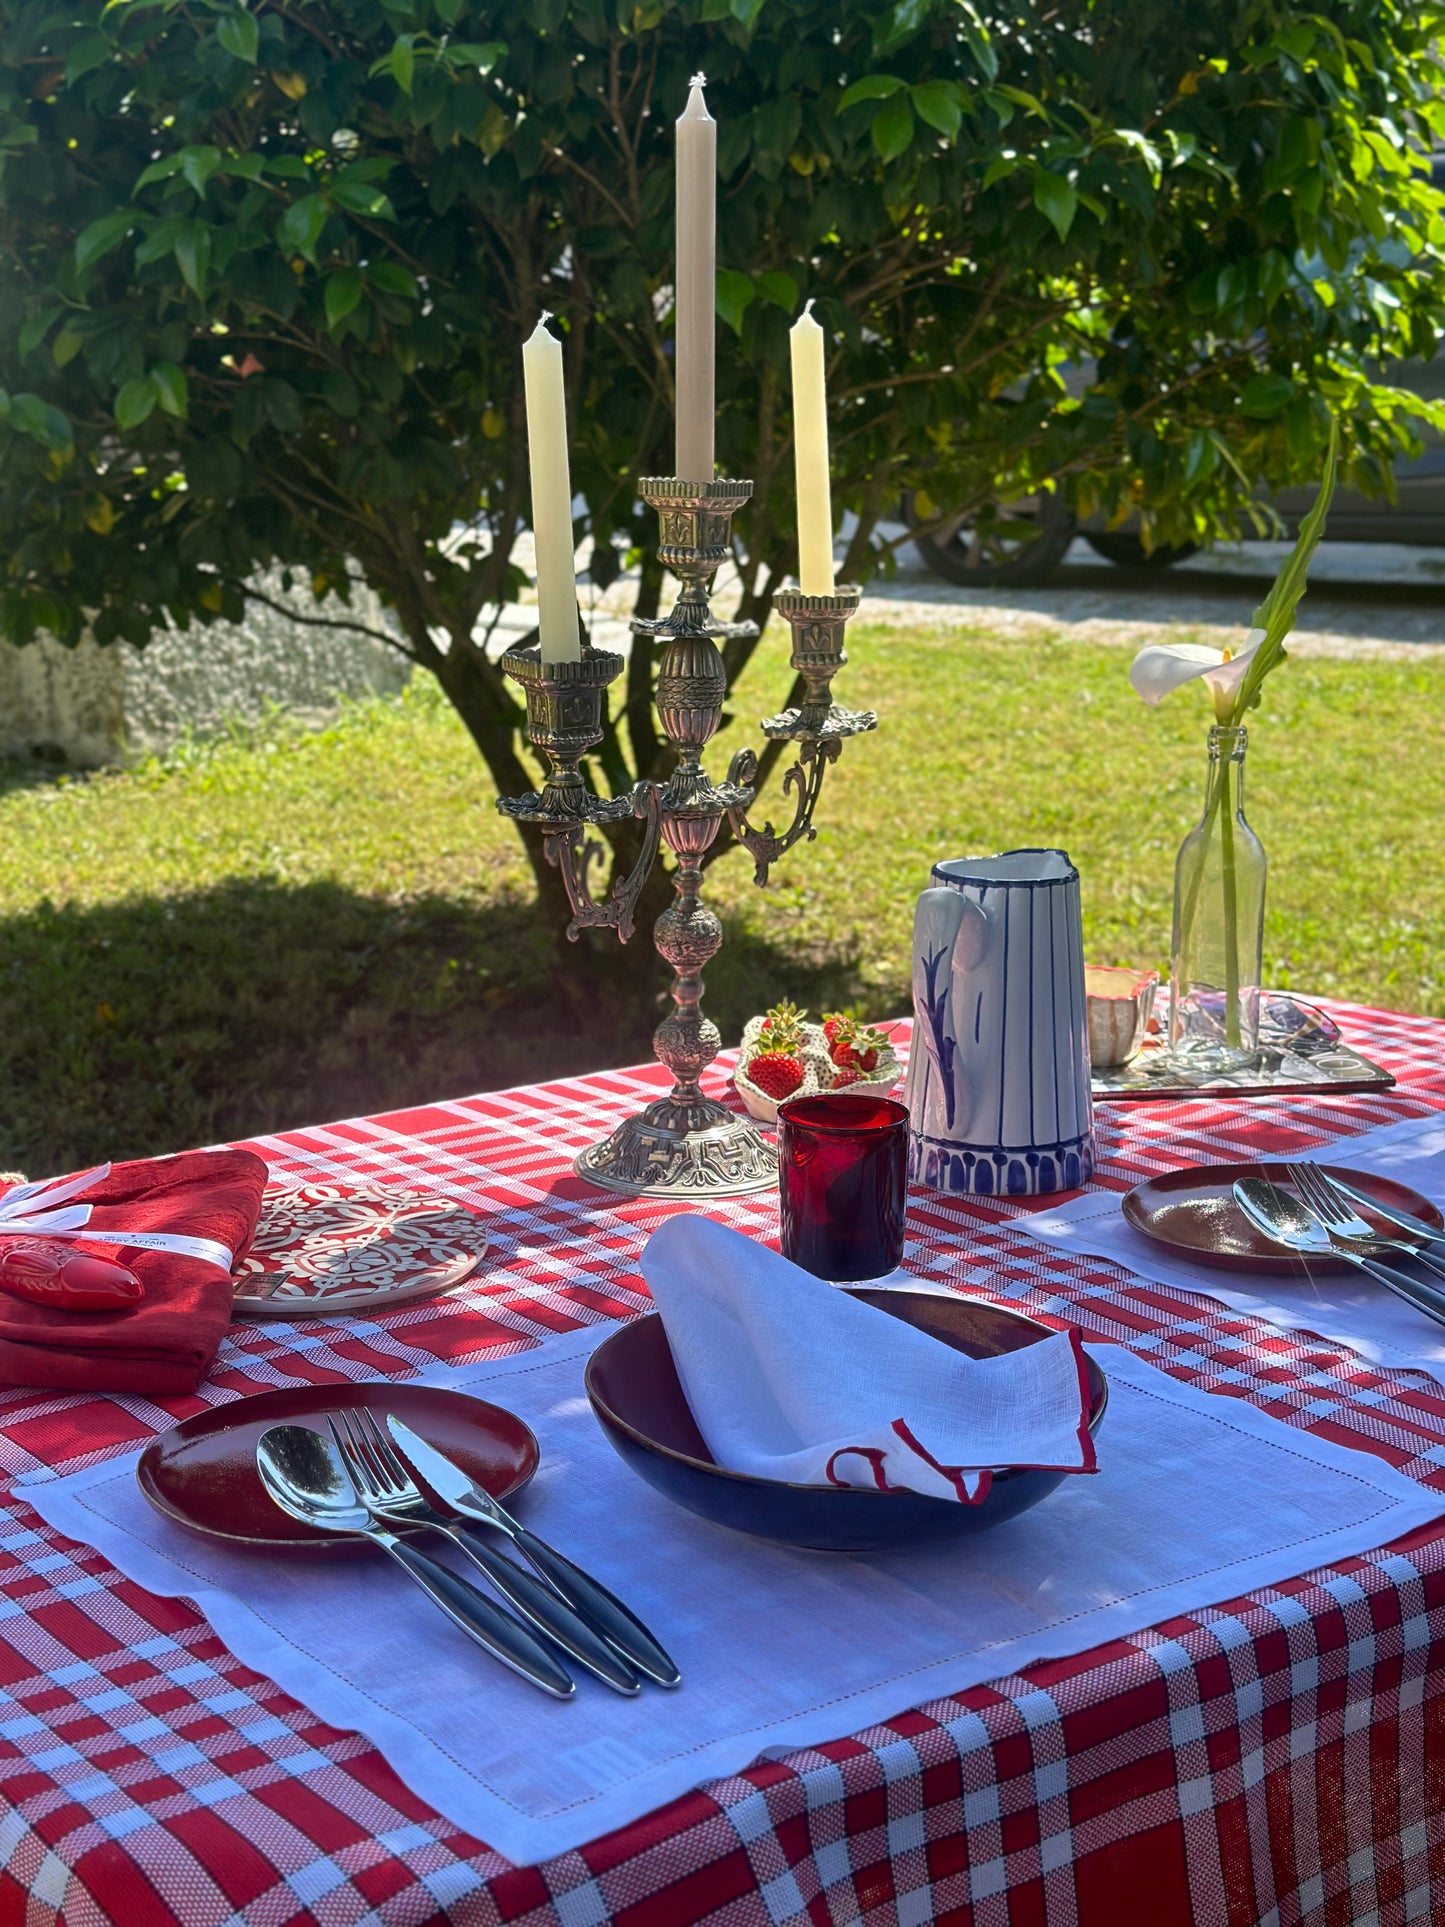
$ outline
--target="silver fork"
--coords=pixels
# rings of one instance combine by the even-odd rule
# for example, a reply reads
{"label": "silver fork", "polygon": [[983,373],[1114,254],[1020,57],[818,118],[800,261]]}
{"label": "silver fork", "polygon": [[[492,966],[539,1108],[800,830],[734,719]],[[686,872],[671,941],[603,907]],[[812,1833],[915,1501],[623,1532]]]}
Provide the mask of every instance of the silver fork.
{"label": "silver fork", "polygon": [[1303,1161],[1287,1165],[1288,1176],[1303,1200],[1333,1238],[1343,1243],[1398,1253],[1417,1260],[1439,1276],[1445,1277],[1445,1262],[1432,1256],[1414,1243],[1387,1235],[1359,1215],[1322,1169],[1313,1163]]}
{"label": "silver fork", "polygon": [[429,1503],[366,1408],[352,1408],[327,1419],[333,1439],[369,1513],[384,1521],[420,1524],[443,1534],[460,1547],[523,1619],[614,1690],[633,1697],[641,1688],[635,1671],[547,1585],[496,1551],[462,1522],[447,1516]]}

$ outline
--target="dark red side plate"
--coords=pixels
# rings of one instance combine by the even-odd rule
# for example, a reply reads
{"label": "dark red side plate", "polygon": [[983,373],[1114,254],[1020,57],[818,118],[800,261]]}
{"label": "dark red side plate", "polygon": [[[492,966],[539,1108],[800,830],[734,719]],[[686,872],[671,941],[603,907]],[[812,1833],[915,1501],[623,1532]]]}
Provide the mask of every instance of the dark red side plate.
{"label": "dark red side plate", "polygon": [[137,1482],[148,1501],[178,1525],[214,1541],[271,1554],[351,1553],[367,1544],[362,1536],[328,1533],[290,1518],[273,1503],[260,1481],[255,1462],[256,1445],[265,1430],[280,1423],[299,1423],[327,1435],[326,1415],[345,1408],[366,1407],[379,1416],[393,1412],[424,1439],[456,1461],[475,1482],[498,1499],[507,1499],[529,1481],[541,1456],[534,1435],[522,1420],[504,1409],[455,1391],[381,1381],[355,1384],[284,1388],[194,1415],[148,1444],[137,1465]]}
{"label": "dark red side plate", "polygon": [[[1240,1272],[1305,1276],[1320,1270],[1345,1270],[1344,1260],[1312,1257],[1306,1260],[1285,1255],[1248,1221],[1233,1200],[1232,1187],[1237,1180],[1262,1177],[1292,1193],[1285,1162],[1263,1161],[1187,1167],[1141,1183],[1126,1195],[1122,1207],[1125,1220],[1142,1235],[1182,1259]],[[1437,1228],[1445,1224],[1439,1210],[1425,1196],[1395,1181],[1345,1166],[1321,1165],[1321,1170],[1350,1182],[1360,1190]],[[1400,1235],[1382,1220],[1378,1222],[1383,1235]]]}

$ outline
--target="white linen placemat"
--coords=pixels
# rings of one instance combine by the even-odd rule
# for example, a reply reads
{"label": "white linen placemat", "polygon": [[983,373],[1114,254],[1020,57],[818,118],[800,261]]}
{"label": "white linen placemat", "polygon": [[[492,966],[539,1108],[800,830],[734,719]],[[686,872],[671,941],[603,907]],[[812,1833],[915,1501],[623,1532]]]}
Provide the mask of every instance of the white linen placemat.
{"label": "white linen placemat", "polygon": [[636,1478],[612,1451],[584,1400],[583,1360],[600,1336],[596,1327],[498,1361],[428,1375],[511,1407],[536,1429],[543,1466],[517,1508],[526,1521],[604,1580],[652,1625],[683,1669],[683,1687],[624,1700],[584,1678],[572,1703],[552,1702],[467,1644],[385,1559],[278,1560],[219,1549],[160,1518],[138,1492],[133,1453],[59,1480],[23,1482],[24,1496],[57,1529],[100,1550],[126,1575],[155,1592],[192,1598],[230,1649],[332,1725],[365,1733],[416,1795],[517,1863],[544,1859],[621,1826],[704,1781],[738,1771],[759,1757],[839,1737],[927,1701],[1377,1547],[1438,1515],[1442,1500],[1377,1459],[1290,1429],[1237,1400],[1197,1392],[1111,1345],[1097,1348],[1112,1389],[1094,1477],[1069,1479],[1033,1511],[960,1544],[861,1557],[821,1556],[767,1546],[695,1519]]}
{"label": "white linen placemat", "polygon": [[[1425,1372],[1445,1384],[1445,1328],[1353,1268],[1321,1272],[1315,1277],[1242,1273],[1180,1259],[1131,1228],[1122,1216],[1122,1193],[1089,1190],[1062,1207],[1019,1217],[1014,1225],[1058,1249],[1104,1257],[1148,1280],[1205,1295],[1288,1330],[1307,1330],[1349,1346],[1374,1363]],[[1312,1155],[1318,1162],[1366,1170],[1408,1184],[1445,1210],[1445,1114],[1434,1114],[1343,1139]]]}

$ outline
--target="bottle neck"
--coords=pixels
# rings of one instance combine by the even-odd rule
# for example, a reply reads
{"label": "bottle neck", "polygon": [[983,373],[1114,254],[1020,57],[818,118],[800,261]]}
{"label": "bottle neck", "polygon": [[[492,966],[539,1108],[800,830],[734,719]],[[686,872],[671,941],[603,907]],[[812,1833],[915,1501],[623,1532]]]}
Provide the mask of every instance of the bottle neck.
{"label": "bottle neck", "polygon": [[1209,764],[1206,781],[1206,808],[1218,790],[1222,781],[1227,783],[1230,804],[1235,814],[1242,813],[1244,789],[1244,765],[1249,733],[1245,727],[1216,724],[1210,728],[1208,739]]}

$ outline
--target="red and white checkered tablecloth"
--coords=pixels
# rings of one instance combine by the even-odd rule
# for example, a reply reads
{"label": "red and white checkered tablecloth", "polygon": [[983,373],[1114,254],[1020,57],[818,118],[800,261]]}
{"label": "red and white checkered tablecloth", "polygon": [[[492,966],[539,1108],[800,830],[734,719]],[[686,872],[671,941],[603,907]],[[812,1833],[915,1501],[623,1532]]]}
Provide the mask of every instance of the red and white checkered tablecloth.
{"label": "red and white checkered tablecloth", "polygon": [[[703,1787],[626,1829],[540,1866],[516,1868],[415,1800],[367,1741],[329,1728],[231,1655],[185,1602],[153,1597],[44,1525],[10,1483],[39,1465],[62,1473],[133,1446],[190,1411],[283,1384],[408,1376],[440,1362],[496,1355],[645,1306],[636,1254],[665,1207],[604,1197],[571,1176],[570,1157],[661,1087],[657,1070],[618,1071],[284,1134],[256,1145],[281,1174],[370,1178],[440,1191],[488,1213],[495,1261],[477,1288],[381,1316],[232,1329],[214,1374],[195,1399],[0,1394],[0,1927],[432,1927],[599,1927],[820,1927],[832,1924],[1090,1927],[1381,1927],[1445,1919],[1445,1521],[1391,1548],[898,1716],[883,1725]],[[1445,1391],[1425,1376],[1380,1370],[1333,1346],[1140,1281],[1104,1261],[1064,1258],[1014,1226],[1024,1204],[913,1194],[908,1265],[931,1278],[1011,1299],[1128,1345],[1171,1373],[1388,1460],[1445,1495]],[[1445,1108],[1445,1023],[1332,1005],[1353,1042],[1400,1077],[1388,1095],[1103,1105],[1100,1179],[1119,1188],[1185,1162],[1316,1150],[1369,1127]],[[776,1236],[774,1197],[720,1206],[718,1214],[764,1239]]]}

